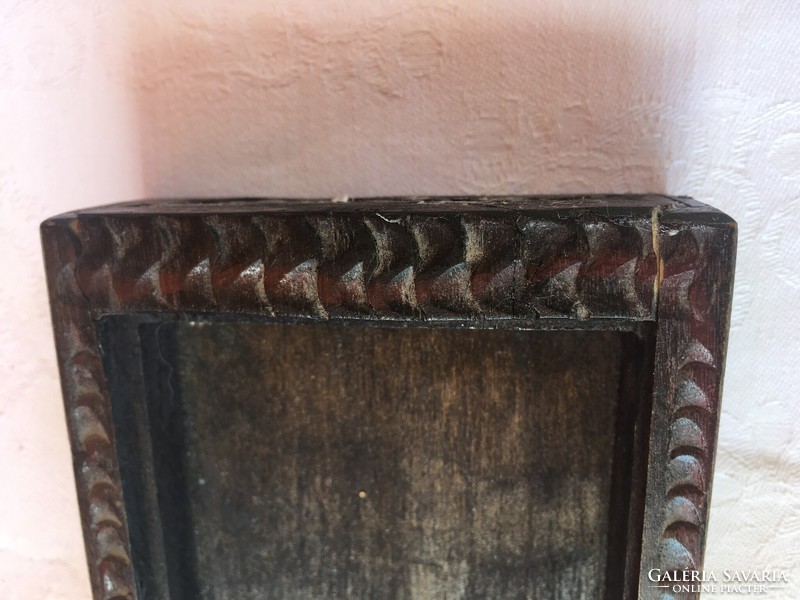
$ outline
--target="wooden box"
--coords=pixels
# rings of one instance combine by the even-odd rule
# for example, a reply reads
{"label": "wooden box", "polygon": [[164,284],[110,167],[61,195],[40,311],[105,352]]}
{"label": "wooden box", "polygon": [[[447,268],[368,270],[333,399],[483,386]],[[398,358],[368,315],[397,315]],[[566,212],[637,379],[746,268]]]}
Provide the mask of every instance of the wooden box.
{"label": "wooden box", "polygon": [[656,196],[344,199],[338,201],[210,200],[127,203],[61,215],[42,224],[53,319],[90,572],[96,600],[416,599],[695,598],[697,593],[657,587],[652,573],[698,569],[702,564],[730,304],[736,233],[732,219],[691,199]]}

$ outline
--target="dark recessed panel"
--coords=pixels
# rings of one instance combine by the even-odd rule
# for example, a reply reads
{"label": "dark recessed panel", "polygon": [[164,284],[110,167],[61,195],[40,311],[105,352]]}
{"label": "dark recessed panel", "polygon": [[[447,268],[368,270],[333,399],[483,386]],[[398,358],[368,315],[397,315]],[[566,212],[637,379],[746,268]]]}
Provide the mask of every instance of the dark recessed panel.
{"label": "dark recessed panel", "polygon": [[[603,598],[620,584],[623,559],[607,560],[623,543],[630,492],[629,469],[633,399],[621,368],[640,341],[634,334],[609,331],[537,331],[387,328],[297,324],[176,322],[140,326],[144,371],[149,373],[149,433],[170,591],[172,599],[304,599],[539,598],[570,597]],[[611,487],[627,480],[625,494],[614,493]]]}

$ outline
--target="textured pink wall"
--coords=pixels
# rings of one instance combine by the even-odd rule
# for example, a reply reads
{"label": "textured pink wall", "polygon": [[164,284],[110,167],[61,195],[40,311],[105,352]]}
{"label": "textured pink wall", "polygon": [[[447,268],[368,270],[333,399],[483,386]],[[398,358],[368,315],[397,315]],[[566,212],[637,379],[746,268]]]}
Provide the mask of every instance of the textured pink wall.
{"label": "textured pink wall", "polygon": [[800,338],[795,318],[800,301],[800,246],[795,235],[800,207],[800,50],[800,4],[792,0],[770,2],[707,0],[670,2],[598,0],[383,2],[368,0],[191,1],[116,3],[93,0],[0,3],[0,178],[4,279],[0,294],[7,318],[0,323],[0,540],[0,599],[84,599],[89,598],[38,245],[37,222],[61,210],[143,196],[513,193],[662,191],[695,196],[729,212],[741,222],[737,285],[708,554],[708,567],[786,569],[795,576],[782,598],[800,598],[800,406],[793,397]]}

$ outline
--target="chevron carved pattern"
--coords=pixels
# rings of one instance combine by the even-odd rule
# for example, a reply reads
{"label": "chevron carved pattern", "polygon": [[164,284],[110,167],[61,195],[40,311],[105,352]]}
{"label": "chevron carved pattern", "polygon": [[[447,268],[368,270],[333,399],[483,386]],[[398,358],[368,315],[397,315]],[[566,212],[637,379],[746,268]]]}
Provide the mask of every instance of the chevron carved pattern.
{"label": "chevron carved pattern", "polygon": [[621,317],[640,320],[652,319],[656,264],[649,218],[616,221],[599,217],[593,219],[463,215],[386,215],[378,214],[173,216],[82,219],[76,225],[82,248],[78,269],[81,288],[97,314],[120,310],[232,312],[322,318],[384,318],[443,319],[527,317],[558,318]]}
{"label": "chevron carved pattern", "polygon": [[[700,570],[702,566],[718,416],[719,394],[722,375],[719,368],[724,350],[724,326],[729,296],[720,288],[715,276],[721,265],[710,260],[712,243],[723,249],[731,243],[724,230],[678,227],[662,237],[663,279],[660,286],[659,307],[659,325],[664,331],[662,347],[657,353],[668,366],[664,381],[656,381],[656,389],[662,389],[665,401],[664,418],[668,431],[659,460],[650,469],[663,469],[663,484],[660,489],[660,546],[656,554],[658,567],[663,571]],[[689,600],[699,597],[699,592],[670,590],[661,593],[658,600]]]}
{"label": "chevron carved pattern", "polygon": [[[72,444],[75,470],[92,581],[96,598],[106,600],[134,600],[136,591],[130,555],[125,514],[113,437],[113,426],[101,357],[99,353],[94,324],[88,311],[76,301],[82,297],[75,274],[75,262],[68,261],[53,274],[58,295],[54,296],[53,311],[62,315],[60,319],[54,319],[59,356],[62,367],[63,388]],[[74,250],[65,246],[62,253],[68,255]]]}
{"label": "chevron carved pattern", "polygon": [[107,386],[95,325],[102,315],[140,313],[195,313],[258,315],[267,317],[400,322],[506,320],[521,326],[533,319],[562,320],[568,327],[583,328],[581,321],[596,320],[594,326],[615,328],[615,322],[647,321],[642,336],[653,334],[654,365],[649,429],[643,428],[648,455],[639,472],[644,494],[644,514],[628,516],[632,536],[642,536],[626,559],[626,596],[663,600],[694,600],[698,594],[653,588],[647,578],[648,569],[682,570],[702,567],[735,247],[735,224],[722,214],[689,200],[651,197],[626,198],[584,197],[568,199],[461,199],[391,202],[377,200],[330,208],[320,201],[301,208],[279,200],[120,206],[58,217],[44,224],[42,230],[60,366],[94,596],[106,600],[137,599]]}

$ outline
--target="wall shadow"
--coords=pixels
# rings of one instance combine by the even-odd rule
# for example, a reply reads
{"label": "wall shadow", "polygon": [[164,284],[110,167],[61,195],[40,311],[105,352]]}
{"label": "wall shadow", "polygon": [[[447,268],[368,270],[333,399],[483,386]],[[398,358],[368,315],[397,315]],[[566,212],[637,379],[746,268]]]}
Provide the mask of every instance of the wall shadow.
{"label": "wall shadow", "polygon": [[528,8],[523,15],[472,7],[413,7],[400,11],[307,11],[275,7],[246,15],[157,15],[139,22],[139,47],[134,56],[144,182],[149,196],[279,195],[284,196],[634,192],[665,192],[665,170],[670,161],[671,138],[680,134],[681,90],[693,58],[691,48],[673,37],[626,32],[627,23],[613,29],[591,21]]}

